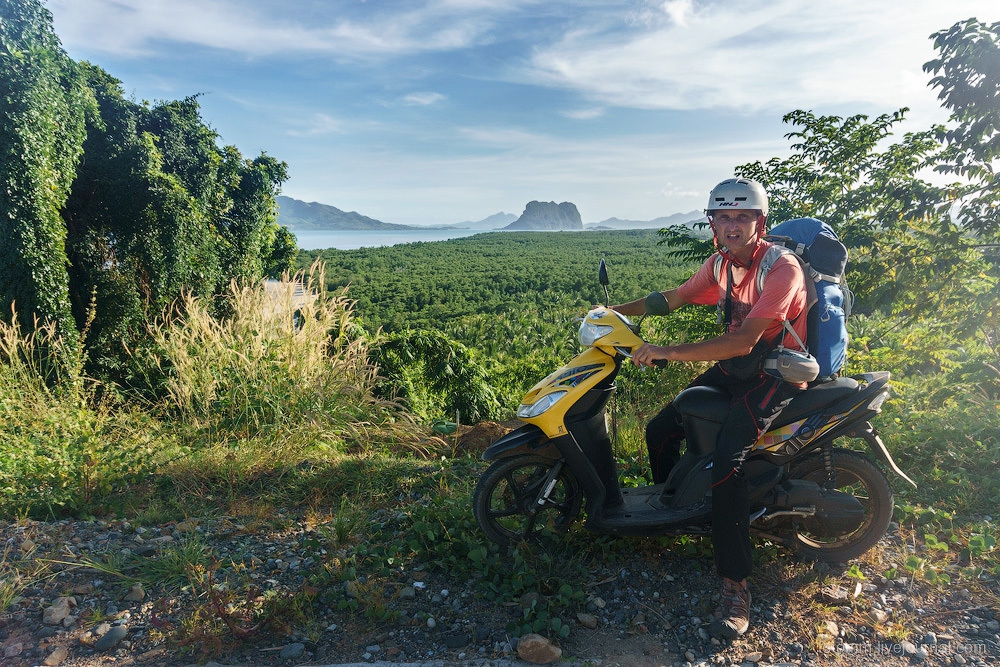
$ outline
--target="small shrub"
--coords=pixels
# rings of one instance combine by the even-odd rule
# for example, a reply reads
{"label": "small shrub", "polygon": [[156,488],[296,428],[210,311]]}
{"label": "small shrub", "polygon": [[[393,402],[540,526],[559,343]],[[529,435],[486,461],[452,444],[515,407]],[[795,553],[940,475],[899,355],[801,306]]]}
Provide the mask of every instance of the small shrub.
{"label": "small shrub", "polygon": [[99,387],[82,376],[80,368],[49,363],[51,356],[67,359],[64,342],[51,327],[43,326],[26,335],[17,324],[0,323],[0,514],[5,516],[28,515],[58,515],[91,507],[117,490],[144,480],[171,451],[169,439],[164,439],[156,423],[133,407],[114,402],[109,394],[99,395]]}

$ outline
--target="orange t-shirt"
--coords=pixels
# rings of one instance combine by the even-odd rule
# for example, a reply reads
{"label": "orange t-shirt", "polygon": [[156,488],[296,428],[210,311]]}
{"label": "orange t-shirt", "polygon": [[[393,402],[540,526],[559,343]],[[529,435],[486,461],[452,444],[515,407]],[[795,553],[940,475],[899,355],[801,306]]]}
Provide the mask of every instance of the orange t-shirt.
{"label": "orange t-shirt", "polygon": [[[730,331],[738,329],[746,318],[765,318],[773,320],[764,331],[763,338],[776,342],[783,329],[784,320],[793,321],[793,328],[802,341],[806,341],[807,326],[806,317],[801,317],[807,306],[807,295],[802,268],[797,259],[785,253],[775,261],[763,282],[763,289],[758,292],[755,266],[748,271],[734,265],[732,269],[733,282],[732,299],[732,320]],[[714,274],[715,255],[712,255],[695,274],[678,288],[678,295],[687,302],[702,305],[724,304],[728,280],[728,260],[724,260],[718,282]],[[786,348],[801,349],[790,334],[786,333],[782,343]],[[756,256],[761,257],[770,245],[766,241]]]}

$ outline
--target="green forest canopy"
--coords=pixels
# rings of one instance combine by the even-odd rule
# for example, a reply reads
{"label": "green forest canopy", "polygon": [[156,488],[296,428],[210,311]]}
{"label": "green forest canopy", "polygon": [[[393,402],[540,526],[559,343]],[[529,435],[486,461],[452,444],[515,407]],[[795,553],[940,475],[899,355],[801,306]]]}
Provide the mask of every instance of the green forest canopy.
{"label": "green forest canopy", "polygon": [[359,315],[372,326],[393,330],[412,328],[447,327],[447,323],[473,314],[507,314],[515,307],[534,313],[572,307],[582,313],[591,305],[603,301],[604,295],[597,280],[598,262],[606,258],[612,278],[612,297],[623,301],[670,285],[685,277],[689,267],[667,259],[654,230],[624,231],[564,232],[501,232],[485,233],[445,242],[420,242],[389,247],[348,250],[299,251],[298,266],[306,269],[317,257],[326,263],[327,287],[332,291],[348,287],[348,295],[357,301]]}

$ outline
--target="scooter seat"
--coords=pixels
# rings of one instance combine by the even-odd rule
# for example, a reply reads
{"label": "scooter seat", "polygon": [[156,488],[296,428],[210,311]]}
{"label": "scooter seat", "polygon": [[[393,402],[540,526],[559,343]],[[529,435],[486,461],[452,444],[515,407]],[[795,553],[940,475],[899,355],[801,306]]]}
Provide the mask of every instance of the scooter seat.
{"label": "scooter seat", "polygon": [[[824,383],[815,385],[792,400],[781,413],[775,426],[795,421],[804,415],[817,410],[826,405],[830,405],[857,392],[860,384],[853,378],[843,377]],[[720,424],[726,419],[730,405],[730,397],[728,393],[718,388],[705,386],[696,386],[684,390],[675,398],[673,402],[678,411],[687,418],[692,418]]]}
{"label": "scooter seat", "polygon": [[707,386],[688,387],[675,397],[673,403],[678,412],[688,418],[693,418],[721,424],[729,412],[730,396],[727,392],[715,387]]}
{"label": "scooter seat", "polygon": [[819,410],[824,406],[831,405],[842,399],[858,392],[859,384],[854,378],[842,377],[835,380],[813,386],[792,400],[782,411],[774,426],[790,423],[799,419],[806,414]]}

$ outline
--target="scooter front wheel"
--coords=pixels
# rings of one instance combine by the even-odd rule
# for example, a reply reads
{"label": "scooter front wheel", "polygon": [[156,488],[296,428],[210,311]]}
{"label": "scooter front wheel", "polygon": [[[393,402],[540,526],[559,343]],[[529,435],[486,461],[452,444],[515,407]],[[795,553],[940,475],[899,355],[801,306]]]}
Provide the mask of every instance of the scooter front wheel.
{"label": "scooter front wheel", "polygon": [[480,477],[473,496],[473,509],[475,518],[488,539],[501,546],[510,546],[523,540],[538,541],[554,534],[565,532],[577,517],[581,508],[583,494],[578,482],[564,462],[534,455],[523,455],[497,460]]}

